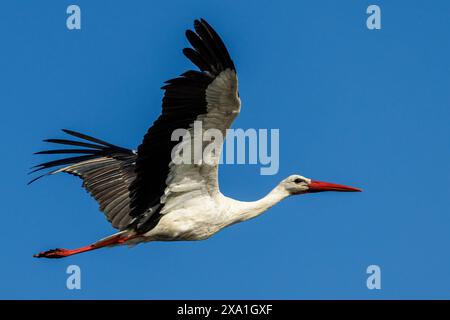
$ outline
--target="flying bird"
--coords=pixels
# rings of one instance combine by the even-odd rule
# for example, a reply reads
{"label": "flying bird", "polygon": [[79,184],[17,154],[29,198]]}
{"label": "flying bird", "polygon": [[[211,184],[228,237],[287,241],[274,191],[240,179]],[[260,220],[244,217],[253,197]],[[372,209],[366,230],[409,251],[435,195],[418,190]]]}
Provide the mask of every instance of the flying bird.
{"label": "flying bird", "polygon": [[83,186],[97,202],[107,219],[118,232],[87,246],[75,249],[52,249],[33,256],[39,258],[61,258],[101,248],[122,245],[133,245],[144,242],[157,241],[201,240],[207,239],[225,227],[254,218],[288,196],[327,191],[355,192],[362,190],[352,187],[313,180],[300,175],[292,175],[283,180],[262,199],[250,202],[239,201],[223,195],[219,190],[218,171],[221,147],[213,151],[209,162],[175,164],[171,155],[179,142],[171,139],[172,131],[181,128],[192,133],[194,121],[201,121],[203,130],[214,128],[224,135],[242,108],[238,92],[238,81],[235,66],[222,40],[216,32],[204,19],[194,20],[194,31],[188,29],[185,34],[192,48],[183,49],[184,55],[200,70],[190,70],[173,79],[166,81],[163,87],[162,113],[148,130],[136,151],[121,147],[87,135],[65,129],[64,133],[73,138],[43,140],[49,143],[68,147],[38,152],[36,154],[64,154],[69,156],[35,166],[32,172],[47,170],[44,174],[33,179],[30,183],[42,177],[63,172],[79,177],[83,180]]}

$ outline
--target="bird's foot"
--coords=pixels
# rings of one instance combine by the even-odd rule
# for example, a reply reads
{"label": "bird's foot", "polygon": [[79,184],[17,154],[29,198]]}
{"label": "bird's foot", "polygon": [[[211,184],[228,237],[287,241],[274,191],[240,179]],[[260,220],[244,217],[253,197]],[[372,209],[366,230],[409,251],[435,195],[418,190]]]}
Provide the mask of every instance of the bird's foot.
{"label": "bird's foot", "polygon": [[33,257],[38,258],[61,258],[66,257],[72,254],[72,250],[70,250],[59,248],[55,248],[57,249],[54,249],[46,251],[33,255]]}

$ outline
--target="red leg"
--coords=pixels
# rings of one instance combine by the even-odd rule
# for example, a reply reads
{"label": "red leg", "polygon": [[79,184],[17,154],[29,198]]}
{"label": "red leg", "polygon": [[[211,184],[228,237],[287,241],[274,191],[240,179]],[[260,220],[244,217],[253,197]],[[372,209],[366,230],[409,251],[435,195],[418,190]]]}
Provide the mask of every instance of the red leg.
{"label": "red leg", "polygon": [[39,258],[61,258],[81,253],[83,252],[95,250],[100,248],[117,244],[121,244],[132,238],[130,237],[123,237],[119,234],[118,236],[98,242],[94,244],[79,248],[70,250],[68,249],[57,248],[57,249],[50,250],[36,254],[32,257]]}

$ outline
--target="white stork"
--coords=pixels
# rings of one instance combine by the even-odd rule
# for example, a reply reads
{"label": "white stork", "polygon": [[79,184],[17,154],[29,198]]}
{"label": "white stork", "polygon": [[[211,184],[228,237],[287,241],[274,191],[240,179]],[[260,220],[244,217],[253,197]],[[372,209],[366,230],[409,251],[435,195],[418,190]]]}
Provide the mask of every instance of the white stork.
{"label": "white stork", "polygon": [[108,246],[129,245],[153,241],[204,240],[226,227],[256,217],[288,196],[325,191],[361,191],[360,189],[331,183],[317,181],[298,175],[292,175],[283,180],[261,200],[250,202],[237,201],[220,193],[218,182],[218,167],[221,149],[211,155],[213,161],[190,164],[175,164],[170,157],[178,142],[170,140],[173,130],[180,128],[192,131],[194,121],[201,121],[203,130],[215,128],[224,134],[240,111],[237,76],[234,64],[221,38],[204,19],[194,21],[195,32],[187,29],[186,36],[192,47],[183,49],[184,54],[200,71],[189,70],[176,78],[166,81],[163,87],[165,91],[162,103],[162,113],[149,129],[137,151],[129,150],[71,130],[62,131],[80,140],[49,139],[44,142],[79,147],[74,148],[43,151],[36,154],[78,154],[71,157],[48,162],[35,166],[33,172],[53,167],[52,171],[33,179],[30,183],[46,175],[64,172],[80,177],[83,181],[83,186],[96,200],[107,219],[119,232],[87,246],[71,250],[58,248],[33,255],[39,258],[60,258]]}

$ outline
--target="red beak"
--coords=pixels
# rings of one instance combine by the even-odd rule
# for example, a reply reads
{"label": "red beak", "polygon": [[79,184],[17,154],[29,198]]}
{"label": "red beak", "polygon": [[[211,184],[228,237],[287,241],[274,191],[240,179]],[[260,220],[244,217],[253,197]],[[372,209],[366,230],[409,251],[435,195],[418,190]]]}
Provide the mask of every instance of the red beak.
{"label": "red beak", "polygon": [[326,182],[311,180],[307,193],[313,193],[327,191],[349,192],[359,192],[363,191],[361,189],[343,185]]}

